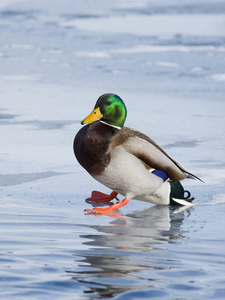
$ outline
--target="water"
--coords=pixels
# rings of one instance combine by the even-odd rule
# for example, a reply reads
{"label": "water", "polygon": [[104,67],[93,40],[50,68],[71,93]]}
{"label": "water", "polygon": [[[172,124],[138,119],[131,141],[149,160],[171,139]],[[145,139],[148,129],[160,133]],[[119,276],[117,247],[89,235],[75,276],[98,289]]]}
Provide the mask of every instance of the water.
{"label": "water", "polygon": [[[5,299],[162,299],[225,299],[225,238],[224,234],[225,182],[224,138],[225,118],[225,46],[224,42],[225,2],[221,1],[159,1],[63,1],[21,1],[7,0],[0,3],[0,134],[1,138],[0,157],[1,166],[0,177],[0,298]],[[84,215],[84,209],[92,206],[84,201],[94,189],[110,192],[94,180],[77,163],[71,150],[74,136],[80,127],[80,121],[90,112],[99,96],[106,92],[116,92],[123,98],[128,108],[127,125],[147,133],[185,167],[203,179],[204,183],[186,179],[184,185],[195,197],[196,206],[186,210],[160,207],[134,200],[117,212],[102,216]]]}

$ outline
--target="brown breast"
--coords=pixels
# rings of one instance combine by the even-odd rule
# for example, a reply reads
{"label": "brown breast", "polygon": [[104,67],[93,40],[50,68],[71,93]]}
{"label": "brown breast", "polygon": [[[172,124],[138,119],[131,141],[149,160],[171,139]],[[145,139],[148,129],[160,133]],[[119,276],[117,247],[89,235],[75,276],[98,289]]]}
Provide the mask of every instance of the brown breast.
{"label": "brown breast", "polygon": [[110,155],[108,151],[109,142],[112,137],[118,130],[99,121],[94,122],[81,128],[75,137],[74,141],[73,150],[74,148],[74,153],[78,161],[91,175],[98,175],[102,173],[110,161]]}

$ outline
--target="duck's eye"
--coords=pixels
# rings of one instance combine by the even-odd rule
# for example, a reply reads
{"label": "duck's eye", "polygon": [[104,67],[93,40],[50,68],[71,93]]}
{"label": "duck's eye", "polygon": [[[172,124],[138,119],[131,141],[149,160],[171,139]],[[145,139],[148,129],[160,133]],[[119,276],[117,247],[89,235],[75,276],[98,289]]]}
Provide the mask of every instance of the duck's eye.
{"label": "duck's eye", "polygon": [[111,103],[112,102],[108,101],[106,103],[107,106],[111,105]]}

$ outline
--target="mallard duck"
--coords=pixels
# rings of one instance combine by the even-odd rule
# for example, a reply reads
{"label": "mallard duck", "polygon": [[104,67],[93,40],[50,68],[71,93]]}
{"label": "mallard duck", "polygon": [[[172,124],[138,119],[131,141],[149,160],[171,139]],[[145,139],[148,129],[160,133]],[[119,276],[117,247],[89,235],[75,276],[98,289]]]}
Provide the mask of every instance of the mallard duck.
{"label": "mallard duck", "polygon": [[117,195],[120,194],[125,197],[122,201],[105,208],[100,208],[86,209],[85,212],[98,213],[107,213],[115,210],[127,204],[131,199],[135,199],[148,202],[159,205],[168,205],[172,204],[187,205],[193,205],[189,192],[185,190],[179,181],[186,178],[201,179],[186,170],[170,156],[150,138],[144,134],[133,129],[124,126],[127,114],[127,109],[122,99],[117,94],[104,94],[99,97],[91,114],[80,123],[85,126],[79,130],[74,139],[74,152],[78,161],[87,172],[98,181],[113,191],[108,195],[97,191],[93,191],[91,197],[87,200],[92,201],[106,202],[115,199],[118,201]]}

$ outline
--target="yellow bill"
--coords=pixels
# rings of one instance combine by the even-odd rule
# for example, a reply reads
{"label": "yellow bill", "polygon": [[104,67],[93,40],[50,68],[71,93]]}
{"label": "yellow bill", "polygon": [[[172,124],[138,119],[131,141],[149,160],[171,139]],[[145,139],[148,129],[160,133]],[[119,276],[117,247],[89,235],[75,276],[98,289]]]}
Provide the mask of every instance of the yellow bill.
{"label": "yellow bill", "polygon": [[102,118],[103,116],[101,112],[100,113],[100,109],[99,107],[95,109],[91,112],[91,114],[86,117],[81,123],[83,125],[92,123],[97,120]]}

